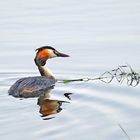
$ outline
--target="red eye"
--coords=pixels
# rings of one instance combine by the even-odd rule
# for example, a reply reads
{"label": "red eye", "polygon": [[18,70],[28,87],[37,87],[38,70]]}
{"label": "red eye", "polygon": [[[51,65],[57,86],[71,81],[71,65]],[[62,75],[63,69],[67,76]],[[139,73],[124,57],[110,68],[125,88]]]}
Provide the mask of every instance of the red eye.
{"label": "red eye", "polygon": [[54,52],[54,54],[58,56],[58,52],[56,50],[52,51]]}

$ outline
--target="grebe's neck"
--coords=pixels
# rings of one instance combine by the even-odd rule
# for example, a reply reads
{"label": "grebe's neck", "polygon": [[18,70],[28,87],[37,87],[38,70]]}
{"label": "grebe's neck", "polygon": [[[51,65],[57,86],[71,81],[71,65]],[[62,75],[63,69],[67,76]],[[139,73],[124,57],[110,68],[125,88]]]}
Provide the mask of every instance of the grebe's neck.
{"label": "grebe's neck", "polygon": [[42,77],[43,76],[44,76],[51,79],[55,79],[54,75],[53,74],[48,68],[49,67],[45,66],[47,59],[45,58],[43,58],[36,56],[34,60],[36,65],[37,66],[39,71]]}
{"label": "grebe's neck", "polygon": [[43,76],[47,76],[46,77],[51,79],[55,79],[54,75],[53,74],[48,68],[47,66],[43,66],[37,65],[40,73],[42,77]]}

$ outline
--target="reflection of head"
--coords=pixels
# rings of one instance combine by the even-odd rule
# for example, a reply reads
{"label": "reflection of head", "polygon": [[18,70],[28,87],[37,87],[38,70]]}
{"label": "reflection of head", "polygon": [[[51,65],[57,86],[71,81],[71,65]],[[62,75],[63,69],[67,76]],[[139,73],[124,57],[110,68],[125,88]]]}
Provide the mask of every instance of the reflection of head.
{"label": "reflection of head", "polygon": [[[50,88],[42,91],[42,95],[41,93],[38,99],[37,105],[41,106],[40,107],[40,110],[39,111],[42,115],[42,117],[48,116],[54,114],[56,114],[62,111],[62,104],[65,103],[70,103],[70,102],[58,100],[54,100],[50,99],[50,95],[51,95],[50,93],[53,88],[53,87]],[[50,118],[45,118],[45,120],[47,119],[51,119],[55,117],[48,117]],[[66,98],[66,94],[73,94],[71,93],[65,93],[64,95]],[[38,94],[39,96],[40,91]]]}
{"label": "reflection of head", "polygon": [[54,100],[50,99],[50,94],[49,94],[51,90],[52,89],[49,89],[45,91],[44,94],[41,95],[38,99],[38,103],[36,103],[40,106],[40,110],[39,111],[42,115],[42,117],[48,116],[54,114],[56,114],[62,111],[62,104],[65,103],[70,103],[66,101],[56,100]]}
{"label": "reflection of head", "polygon": [[45,100],[41,100],[39,101],[38,99],[38,104],[40,107],[40,111],[39,111],[42,115],[43,117],[46,116],[58,113],[62,110],[61,105],[62,107],[62,103],[66,102],[64,101],[54,100],[46,99]]}

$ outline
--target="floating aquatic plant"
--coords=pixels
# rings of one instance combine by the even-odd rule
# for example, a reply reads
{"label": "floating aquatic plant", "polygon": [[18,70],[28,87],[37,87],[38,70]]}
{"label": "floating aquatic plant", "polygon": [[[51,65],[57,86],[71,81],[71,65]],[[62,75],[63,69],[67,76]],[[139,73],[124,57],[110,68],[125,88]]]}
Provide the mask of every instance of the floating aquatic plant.
{"label": "floating aquatic plant", "polygon": [[134,71],[131,66],[127,65],[122,65],[124,66],[119,66],[115,69],[108,71],[106,71],[98,77],[92,78],[85,78],[75,79],[67,80],[63,80],[63,83],[67,84],[65,83],[67,83],[79,81],[83,81],[85,82],[90,81],[99,80],[106,83],[110,83],[115,79],[118,81],[116,82],[122,83],[125,79],[126,81],[128,86],[132,86],[134,87],[138,85],[140,81],[140,74]]}

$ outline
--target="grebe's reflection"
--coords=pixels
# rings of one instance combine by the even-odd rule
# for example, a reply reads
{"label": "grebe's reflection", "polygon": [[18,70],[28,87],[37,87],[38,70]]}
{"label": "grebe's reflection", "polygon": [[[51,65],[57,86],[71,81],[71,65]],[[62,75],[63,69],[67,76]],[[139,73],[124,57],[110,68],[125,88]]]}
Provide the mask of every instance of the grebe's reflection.
{"label": "grebe's reflection", "polygon": [[[50,118],[50,115],[56,114],[62,111],[63,108],[62,107],[63,103],[70,103],[70,102],[63,100],[51,99],[51,91],[54,87],[53,85],[52,87],[45,89],[37,91],[34,91],[36,92],[30,94],[26,94],[26,96],[19,97],[21,98],[19,99],[28,98],[38,97],[37,106],[38,104],[40,108],[39,111],[42,115],[41,115],[44,119],[45,120],[51,119],[56,117],[52,117],[52,115]],[[70,95],[73,93],[66,93],[62,94],[65,95],[63,96],[69,100],[71,100],[71,99]]]}
{"label": "grebe's reflection", "polygon": [[[42,117],[47,117],[51,115],[56,114],[62,111],[62,104],[65,103],[70,103],[70,102],[59,100],[54,100],[50,99],[50,94],[49,94],[51,90],[51,89],[47,90],[46,89],[45,93],[38,98],[38,103],[37,103],[40,107],[40,111],[39,111],[42,115]],[[44,118],[47,119],[51,119],[55,117],[50,117],[48,118]],[[66,94],[65,92],[64,97]]]}

